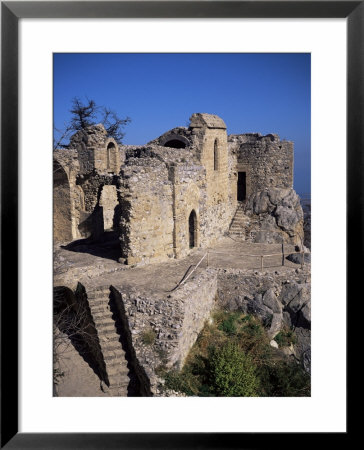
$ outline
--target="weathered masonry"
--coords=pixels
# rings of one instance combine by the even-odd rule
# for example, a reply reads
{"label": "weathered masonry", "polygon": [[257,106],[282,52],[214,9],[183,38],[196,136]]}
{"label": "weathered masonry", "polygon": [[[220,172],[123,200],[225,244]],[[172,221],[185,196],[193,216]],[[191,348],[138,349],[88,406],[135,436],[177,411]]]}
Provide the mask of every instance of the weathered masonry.
{"label": "weathered masonry", "polygon": [[120,244],[120,262],[130,265],[183,257],[197,247],[210,247],[221,236],[230,232],[235,217],[235,228],[242,222],[239,238],[256,242],[285,242],[300,245],[303,217],[298,196],[293,190],[293,143],[280,140],[277,135],[244,134],[228,136],[224,121],[216,115],[198,113],[191,115],[189,127],[177,127],[143,146],[131,146],[119,145],[109,137],[101,123],[78,132],[72,138],[68,149],[56,150],[54,154],[54,238],[57,243],[68,243],[80,239],[99,240],[106,239],[109,233],[118,234]]}

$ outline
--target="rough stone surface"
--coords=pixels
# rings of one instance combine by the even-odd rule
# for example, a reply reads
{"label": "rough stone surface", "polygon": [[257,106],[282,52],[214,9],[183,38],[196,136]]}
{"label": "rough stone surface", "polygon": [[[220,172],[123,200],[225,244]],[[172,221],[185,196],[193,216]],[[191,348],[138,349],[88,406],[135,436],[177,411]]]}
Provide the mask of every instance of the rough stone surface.
{"label": "rough stone surface", "polygon": [[232,311],[237,310],[259,317],[268,327],[268,335],[272,340],[282,329],[292,328],[296,331],[297,343],[293,349],[293,353],[302,364],[306,371],[310,372],[310,333],[311,327],[310,274],[309,267],[305,266],[288,276],[286,272],[277,270],[273,273],[256,272],[252,273],[236,270],[220,270],[218,277],[218,302],[221,307]]}
{"label": "rough stone surface", "polygon": [[280,242],[298,245],[302,245],[303,241],[303,213],[299,198],[293,189],[288,189],[273,188],[260,191],[251,196],[245,208],[245,213],[254,225],[247,232],[246,239],[255,242]]}

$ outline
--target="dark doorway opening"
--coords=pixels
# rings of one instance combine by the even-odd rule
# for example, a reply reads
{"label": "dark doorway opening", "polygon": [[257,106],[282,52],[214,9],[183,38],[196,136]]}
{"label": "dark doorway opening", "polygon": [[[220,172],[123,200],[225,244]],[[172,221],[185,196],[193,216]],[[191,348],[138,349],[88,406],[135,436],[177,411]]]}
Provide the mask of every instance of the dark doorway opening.
{"label": "dark doorway opening", "polygon": [[197,246],[197,218],[196,214],[194,210],[191,211],[189,218],[189,248],[193,248]]}
{"label": "dark doorway opening", "polygon": [[238,172],[237,191],[237,200],[240,201],[245,201],[246,199],[246,172]]}

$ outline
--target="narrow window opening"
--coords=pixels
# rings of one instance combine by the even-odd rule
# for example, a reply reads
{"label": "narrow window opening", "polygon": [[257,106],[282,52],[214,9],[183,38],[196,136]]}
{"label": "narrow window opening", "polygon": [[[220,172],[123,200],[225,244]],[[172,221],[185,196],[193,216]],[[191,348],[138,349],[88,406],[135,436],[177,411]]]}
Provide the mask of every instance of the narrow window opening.
{"label": "narrow window opening", "polygon": [[218,169],[218,141],[219,140],[215,139],[214,146],[214,170],[217,171]]}
{"label": "narrow window opening", "polygon": [[189,217],[189,245],[190,249],[191,249],[197,246],[197,220],[196,211],[192,210]]}

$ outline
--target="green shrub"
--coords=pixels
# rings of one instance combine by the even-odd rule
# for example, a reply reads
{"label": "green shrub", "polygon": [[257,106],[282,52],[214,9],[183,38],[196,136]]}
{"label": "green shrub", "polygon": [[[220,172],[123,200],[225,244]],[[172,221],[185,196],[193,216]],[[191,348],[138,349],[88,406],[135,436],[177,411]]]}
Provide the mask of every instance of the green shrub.
{"label": "green shrub", "polygon": [[306,373],[302,367],[294,361],[279,361],[274,364],[267,365],[260,368],[259,376],[264,387],[263,391],[261,394],[262,396],[279,397],[295,397],[310,396],[310,375]]}
{"label": "green shrub", "polygon": [[281,347],[286,347],[296,343],[296,337],[293,331],[291,330],[284,330],[286,331],[281,331],[276,335],[274,339],[278,344]]}
{"label": "green shrub", "polygon": [[[167,371],[160,353],[161,363],[157,373],[165,378],[165,387],[194,396],[310,396],[310,377],[297,363],[288,361],[286,357],[269,346],[270,339],[261,321],[252,315],[246,315],[240,312],[214,311],[212,323],[207,323],[199,335],[187,358],[181,371]],[[283,342],[295,343],[296,338],[293,331],[285,330],[275,337]]]}
{"label": "green shrub", "polygon": [[237,329],[234,316],[230,315],[218,326],[218,329],[229,335],[233,335],[236,334]]}
{"label": "green shrub", "polygon": [[186,395],[193,396],[197,396],[199,393],[199,379],[191,374],[189,370],[176,371],[178,370],[171,370],[166,374],[165,379],[165,387],[172,390],[179,392],[185,393]]}
{"label": "green shrub", "polygon": [[217,396],[244,396],[246,397],[257,396],[258,388],[258,380],[255,374],[256,369],[250,358],[246,355],[237,344],[233,342],[229,342],[220,348],[216,348],[212,350],[209,360],[209,372],[212,392]]}
{"label": "green shrub", "polygon": [[149,329],[142,332],[141,336],[143,344],[150,346],[154,344],[156,338],[156,334],[154,330],[150,329]]}

